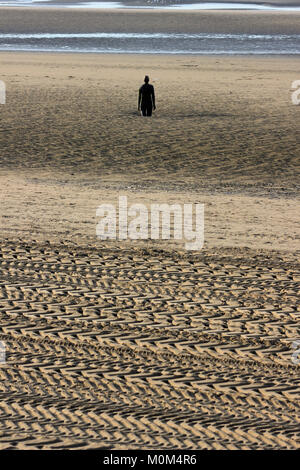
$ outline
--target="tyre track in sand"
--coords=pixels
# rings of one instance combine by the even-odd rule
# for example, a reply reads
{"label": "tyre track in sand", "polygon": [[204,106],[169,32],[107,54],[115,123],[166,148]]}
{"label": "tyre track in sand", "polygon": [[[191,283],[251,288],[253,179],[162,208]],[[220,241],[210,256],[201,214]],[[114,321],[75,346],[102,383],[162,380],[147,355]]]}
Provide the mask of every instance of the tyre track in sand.
{"label": "tyre track in sand", "polygon": [[299,265],[273,257],[228,256],[217,254],[184,255],[155,251],[120,249],[104,246],[99,249],[3,241],[0,253],[0,305],[1,319],[0,340],[6,344],[6,363],[0,365],[0,449],[110,448],[195,449],[244,449],[299,448],[300,440],[299,392],[300,386],[299,366],[292,362],[292,343],[300,339],[299,316]]}

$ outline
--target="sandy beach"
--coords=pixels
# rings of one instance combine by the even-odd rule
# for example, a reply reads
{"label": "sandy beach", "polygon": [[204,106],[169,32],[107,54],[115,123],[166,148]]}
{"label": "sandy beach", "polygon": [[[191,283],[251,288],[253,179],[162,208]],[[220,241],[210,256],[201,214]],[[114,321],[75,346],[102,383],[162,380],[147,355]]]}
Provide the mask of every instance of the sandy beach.
{"label": "sandy beach", "polygon": [[[292,360],[294,342],[300,339],[299,322],[299,107],[291,104],[291,83],[299,78],[299,57],[224,57],[40,53],[0,52],[1,79],[6,85],[6,105],[0,105],[0,184],[1,188],[0,225],[1,249],[0,280],[1,341],[5,343],[7,360],[0,365],[0,449],[299,449],[299,365]],[[181,241],[101,241],[96,238],[96,209],[100,203],[115,203],[120,193],[133,203],[205,203],[205,241],[203,251],[186,252]],[[84,31],[139,27],[135,12],[83,13],[84,25],[72,10],[69,23],[64,12],[48,11],[46,31]],[[273,14],[271,24],[266,13],[258,21],[250,14],[225,13],[221,26],[226,30],[246,31],[251,17],[253,27],[299,32],[299,20]],[[0,32],[45,30],[45,11],[3,10],[0,19]],[[157,109],[151,119],[144,119],[137,113],[137,93],[146,72],[155,86]],[[222,18],[219,14],[185,14],[181,27],[192,32],[201,25],[217,32]],[[174,14],[153,12],[141,22],[148,27],[173,31]]]}

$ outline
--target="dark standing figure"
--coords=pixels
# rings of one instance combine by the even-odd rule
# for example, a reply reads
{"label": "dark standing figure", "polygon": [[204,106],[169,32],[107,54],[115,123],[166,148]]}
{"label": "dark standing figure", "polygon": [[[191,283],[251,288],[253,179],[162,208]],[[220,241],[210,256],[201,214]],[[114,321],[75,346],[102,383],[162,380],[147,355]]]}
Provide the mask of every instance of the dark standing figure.
{"label": "dark standing figure", "polygon": [[152,114],[152,110],[156,110],[155,101],[155,96],[154,89],[153,85],[149,84],[149,77],[145,75],[144,83],[145,81],[144,85],[141,86],[139,90],[138,104],[138,108],[139,112],[141,109],[143,117],[144,116],[151,116]]}

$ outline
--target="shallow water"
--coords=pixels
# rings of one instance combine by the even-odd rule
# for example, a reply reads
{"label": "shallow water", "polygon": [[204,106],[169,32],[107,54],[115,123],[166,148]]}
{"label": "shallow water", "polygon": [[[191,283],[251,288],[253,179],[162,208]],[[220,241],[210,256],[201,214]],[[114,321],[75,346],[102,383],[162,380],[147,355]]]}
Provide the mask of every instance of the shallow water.
{"label": "shallow water", "polygon": [[0,34],[0,50],[49,51],[89,52],[110,53],[155,53],[160,54],[165,53],[180,54],[300,54],[300,35],[252,34],[209,34],[205,33],[191,34],[182,33],[178,34],[172,33],[131,33],[99,32],[97,33],[52,33]]}

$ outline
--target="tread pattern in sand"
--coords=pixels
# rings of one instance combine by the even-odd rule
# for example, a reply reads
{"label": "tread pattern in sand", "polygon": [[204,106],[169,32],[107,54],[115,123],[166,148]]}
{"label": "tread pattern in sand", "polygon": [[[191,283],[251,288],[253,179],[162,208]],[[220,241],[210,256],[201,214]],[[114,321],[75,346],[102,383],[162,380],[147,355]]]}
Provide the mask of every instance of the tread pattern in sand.
{"label": "tread pattern in sand", "polygon": [[299,448],[299,396],[300,386],[299,367],[291,362],[291,343],[300,338],[297,296],[299,285],[299,266],[276,259],[231,258],[214,254],[187,257],[159,252],[120,250],[107,247],[101,250],[9,242],[3,242],[1,248],[0,283],[1,341],[6,342],[7,362],[0,365],[0,449],[106,448],[197,449],[244,449]]}

